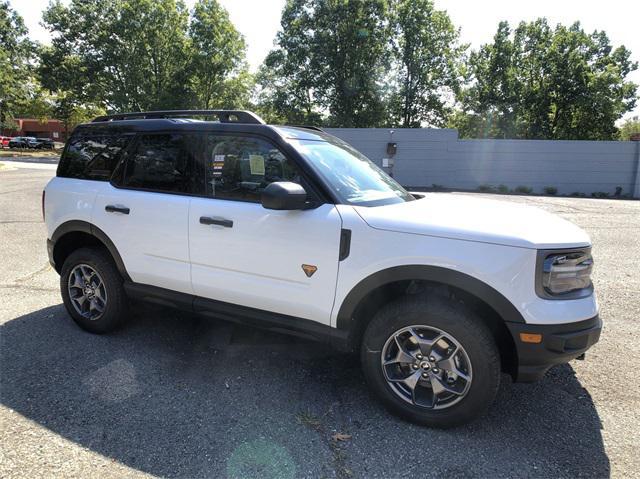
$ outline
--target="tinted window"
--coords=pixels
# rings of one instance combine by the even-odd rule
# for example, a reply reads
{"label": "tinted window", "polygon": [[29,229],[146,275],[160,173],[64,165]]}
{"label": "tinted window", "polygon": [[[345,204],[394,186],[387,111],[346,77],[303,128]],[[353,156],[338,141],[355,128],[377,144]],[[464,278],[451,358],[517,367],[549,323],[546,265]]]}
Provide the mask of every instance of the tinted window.
{"label": "tinted window", "polygon": [[255,138],[237,136],[217,135],[205,135],[201,142],[199,156],[205,167],[205,172],[207,195],[216,198],[259,202],[262,190],[271,182],[282,181],[289,181],[301,184],[309,192],[296,165],[282,154],[278,149],[267,141]]}
{"label": "tinted window", "polygon": [[69,140],[58,169],[58,176],[84,179],[109,181],[115,167],[120,159],[122,153],[131,137],[120,130],[112,129],[82,129],[76,131]]}
{"label": "tinted window", "polygon": [[188,143],[187,136],[180,134],[155,134],[138,136],[135,146],[127,158],[122,186],[164,192],[184,193],[191,194],[202,193],[203,177],[195,171],[194,159],[191,149],[187,147]]}

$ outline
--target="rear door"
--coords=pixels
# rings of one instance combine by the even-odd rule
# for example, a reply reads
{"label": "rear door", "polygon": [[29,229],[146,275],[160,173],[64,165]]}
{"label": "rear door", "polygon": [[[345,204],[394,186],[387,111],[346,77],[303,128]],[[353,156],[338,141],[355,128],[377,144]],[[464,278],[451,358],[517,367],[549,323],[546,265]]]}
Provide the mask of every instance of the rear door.
{"label": "rear door", "polygon": [[313,199],[313,188],[303,176],[295,162],[285,156],[274,144],[260,137],[212,134],[202,136],[199,160],[204,166],[206,197],[192,198],[189,216],[189,245],[191,260],[193,291],[198,296],[329,324],[336,286],[341,226],[341,219],[334,204],[321,204],[309,209],[297,211],[277,211],[264,209],[260,202],[261,191],[272,181],[292,181],[303,185]]}
{"label": "rear door", "polygon": [[193,158],[189,151],[187,135],[180,133],[160,133],[138,134],[128,151],[126,159],[115,174],[112,183],[106,183],[103,190],[97,195],[93,210],[93,223],[108,235],[117,248],[133,281],[186,293],[192,293],[191,286],[188,241],[189,202],[192,194],[199,193],[193,187],[202,183],[195,180],[193,169]]}

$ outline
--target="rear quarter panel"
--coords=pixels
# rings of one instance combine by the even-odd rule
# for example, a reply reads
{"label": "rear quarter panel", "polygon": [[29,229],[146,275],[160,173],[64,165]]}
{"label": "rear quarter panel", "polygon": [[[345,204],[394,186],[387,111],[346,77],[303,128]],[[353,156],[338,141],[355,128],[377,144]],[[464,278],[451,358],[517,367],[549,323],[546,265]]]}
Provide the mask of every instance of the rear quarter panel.
{"label": "rear quarter panel", "polygon": [[68,221],[77,220],[91,222],[92,213],[93,207],[97,193],[102,185],[102,182],[69,178],[55,177],[45,186],[45,222],[47,229],[48,238],[51,239],[54,232],[60,225]]}

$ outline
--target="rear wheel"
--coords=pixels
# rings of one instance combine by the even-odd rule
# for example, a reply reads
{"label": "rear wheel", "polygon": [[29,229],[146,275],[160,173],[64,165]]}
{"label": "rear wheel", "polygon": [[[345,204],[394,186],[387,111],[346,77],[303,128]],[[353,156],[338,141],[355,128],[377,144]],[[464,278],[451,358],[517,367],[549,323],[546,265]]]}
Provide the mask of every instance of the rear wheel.
{"label": "rear wheel", "polygon": [[430,297],[406,297],[385,306],[377,313],[365,331],[361,351],[361,358],[367,381],[383,402],[391,411],[409,420],[428,426],[446,428],[469,422],[483,413],[495,398],[500,380],[500,362],[498,350],[490,332],[476,315],[454,300],[438,295]]}
{"label": "rear wheel", "polygon": [[122,285],[123,280],[111,258],[104,250],[95,248],[81,248],[68,256],[62,267],[60,282],[62,296],[66,309],[77,324],[84,329],[93,333],[103,333],[111,331],[120,326],[126,320],[127,306],[127,299]]}

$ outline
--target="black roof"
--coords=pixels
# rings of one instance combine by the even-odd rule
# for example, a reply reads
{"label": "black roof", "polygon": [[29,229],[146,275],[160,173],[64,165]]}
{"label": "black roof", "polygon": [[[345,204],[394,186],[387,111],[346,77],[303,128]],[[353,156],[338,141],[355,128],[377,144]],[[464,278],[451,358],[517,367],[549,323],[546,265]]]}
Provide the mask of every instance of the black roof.
{"label": "black roof", "polygon": [[136,119],[182,118],[207,117],[216,117],[220,123],[235,123],[266,124],[256,113],[243,110],[160,110],[158,111],[132,112],[99,116],[92,120],[92,122],[106,122],[119,120]]}
{"label": "black roof", "polygon": [[[91,122],[80,125],[77,129],[94,128],[100,128],[117,129],[124,133],[128,132],[175,131],[215,131],[231,133],[249,133],[258,134],[271,138],[294,139],[324,141],[336,138],[317,127],[268,125],[256,115],[251,112],[247,112],[235,110],[171,110],[173,111],[139,112],[109,115],[98,117]],[[192,117],[210,117],[217,116],[219,121],[201,120]]]}

